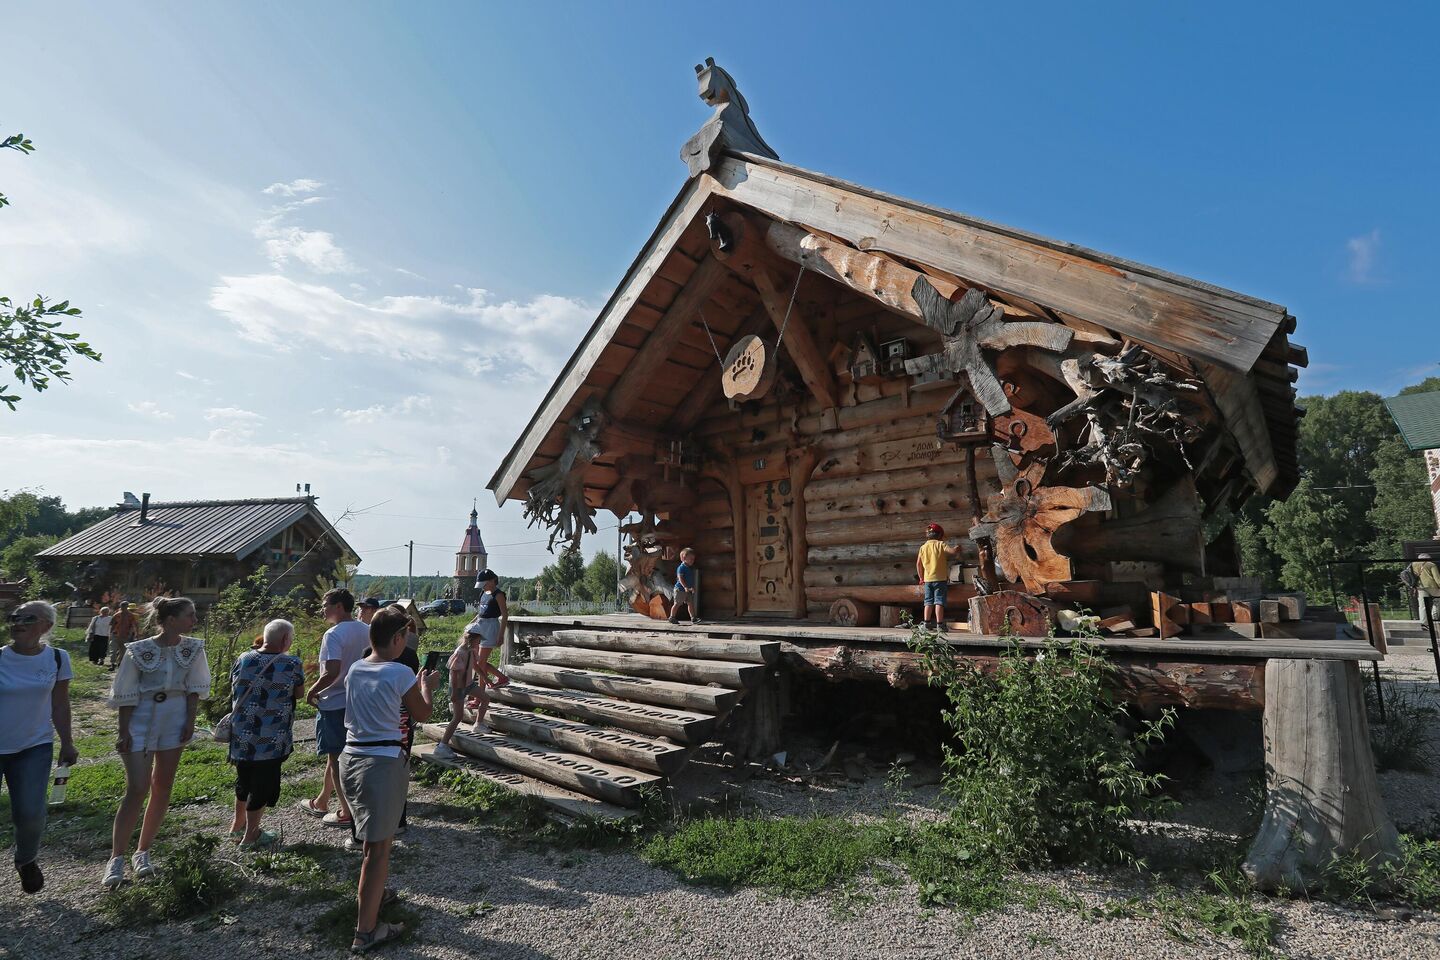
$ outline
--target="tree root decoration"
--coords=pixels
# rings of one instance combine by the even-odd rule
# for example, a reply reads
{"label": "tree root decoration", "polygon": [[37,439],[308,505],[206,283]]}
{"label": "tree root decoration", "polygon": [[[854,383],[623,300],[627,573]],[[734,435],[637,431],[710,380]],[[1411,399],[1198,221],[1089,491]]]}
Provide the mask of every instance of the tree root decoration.
{"label": "tree root decoration", "polygon": [[559,459],[533,472],[523,514],[531,526],[541,525],[550,529],[548,549],[553,553],[558,540],[568,548],[578,548],[584,533],[596,534],[597,528],[593,518],[595,511],[585,500],[584,483],[585,470],[602,452],[598,438],[608,419],[600,407],[598,400],[592,397],[568,423],[566,446]]}
{"label": "tree root decoration", "polygon": [[1198,440],[1203,430],[1201,419],[1190,415],[1179,395],[1199,392],[1199,382],[1173,377],[1159,360],[1136,344],[1113,358],[1099,353],[1082,360],[1068,359],[1062,365],[1067,380],[1077,392],[1077,398],[1045,418],[1052,430],[1080,415],[1086,416],[1083,446],[1063,452],[1056,461],[1057,471],[1062,474],[1072,469],[1095,466],[1105,469],[1106,484],[1121,489],[1130,488],[1158,449],[1174,449],[1188,468],[1192,468],[1184,447]]}

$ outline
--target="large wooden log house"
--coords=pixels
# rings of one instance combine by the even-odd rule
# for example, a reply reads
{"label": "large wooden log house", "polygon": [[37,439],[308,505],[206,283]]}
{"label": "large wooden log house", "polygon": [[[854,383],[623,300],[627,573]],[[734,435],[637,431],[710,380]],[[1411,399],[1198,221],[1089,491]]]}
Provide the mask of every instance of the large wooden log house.
{"label": "large wooden log house", "polygon": [[[722,70],[706,67],[700,83],[716,89],[717,116],[687,147],[691,175],[491,481],[498,500],[526,499],[528,512],[571,544],[593,529],[595,511],[644,517],[625,530],[636,609],[662,614],[678,545],[695,544],[704,576],[702,603],[707,618],[766,616],[829,621],[835,613],[874,623],[874,606],[918,604],[913,558],[929,521],[939,522],[962,547],[965,570],[950,599],[962,614],[974,575],[1042,597],[1071,580],[1140,585],[1138,593],[1178,586],[1182,574],[1234,574],[1234,552],[1225,530],[1232,510],[1255,492],[1284,497],[1297,481],[1295,378],[1307,355],[1288,340],[1296,322],[1281,306],[1076,246],[899,198],[781,163],[759,138]],[[1106,587],[1098,601],[1116,605],[1138,591]]]}
{"label": "large wooden log house", "polygon": [[[527,517],[551,530],[551,545],[577,545],[601,511],[632,520],[623,527],[633,614],[580,618],[512,617],[505,658],[519,639],[530,649],[488,717],[496,732],[454,740],[482,776],[568,809],[619,815],[712,736],[753,758],[780,747],[791,681],[867,681],[902,690],[926,684],[925,670],[894,620],[921,603],[914,558],[928,522],[940,523],[962,555],[952,574],[949,611],[967,621],[949,640],[958,657],[993,668],[1007,632],[1037,639],[1068,611],[1098,609],[1111,636],[1100,640],[1125,694],[1139,705],[1263,710],[1270,802],[1246,870],[1264,887],[1303,884],[1336,852],[1379,863],[1396,853],[1396,834],[1381,806],[1366,739],[1357,665],[1382,653],[1335,622],[1304,622],[1303,597],[1264,595],[1237,575],[1230,525],[1234,509],[1255,493],[1283,498],[1297,483],[1295,381],[1307,353],[1288,339],[1296,323],[1283,307],[1095,251],[896,197],[782,163],[757,130],[730,76],[710,61],[696,68],[701,97],[715,113],[681,151],[690,176],[489,483],[499,501],[524,500]],[[678,548],[699,549],[701,626],[665,624]]]}

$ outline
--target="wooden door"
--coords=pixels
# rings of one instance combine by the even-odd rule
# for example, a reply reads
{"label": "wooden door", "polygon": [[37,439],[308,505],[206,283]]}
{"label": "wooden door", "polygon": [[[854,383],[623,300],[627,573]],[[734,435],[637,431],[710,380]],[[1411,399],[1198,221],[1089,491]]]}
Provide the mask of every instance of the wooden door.
{"label": "wooden door", "polygon": [[792,536],[790,525],[790,482],[785,478],[747,486],[746,493],[747,548],[749,552],[747,609],[752,612],[790,614],[793,606],[794,588],[791,558]]}

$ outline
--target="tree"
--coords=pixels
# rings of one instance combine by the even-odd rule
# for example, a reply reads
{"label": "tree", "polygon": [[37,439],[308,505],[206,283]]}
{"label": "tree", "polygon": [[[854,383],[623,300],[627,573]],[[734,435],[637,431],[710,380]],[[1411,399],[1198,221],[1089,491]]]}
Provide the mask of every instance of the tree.
{"label": "tree", "polygon": [[617,590],[618,567],[614,554],[599,550],[585,569],[579,589],[586,599],[598,602],[610,602],[615,599]]}
{"label": "tree", "polygon": [[[82,508],[76,511],[68,510],[59,496],[39,496],[23,491],[7,501],[0,497],[0,549],[22,536],[39,535],[63,538],[94,524],[108,515],[111,508],[100,507]],[[9,523],[8,530],[5,518],[8,509],[21,519]]]}
{"label": "tree", "polygon": [[571,599],[577,585],[581,583],[585,572],[583,556],[578,549],[568,548],[561,553],[554,564],[548,565],[543,569],[540,577],[543,598],[548,601],[561,601]]}
{"label": "tree", "polygon": [[1428,476],[1421,454],[1410,451],[1402,439],[1396,437],[1386,441],[1377,452],[1377,465],[1371,475],[1375,488],[1375,499],[1367,514],[1367,519],[1375,531],[1375,538],[1369,545],[1370,556],[1382,558],[1400,558],[1402,542],[1429,539],[1435,528],[1436,520],[1428,490]]}
{"label": "tree", "polygon": [[1332,597],[1329,581],[1332,574],[1341,590],[1349,589],[1350,571],[1337,566],[1331,571],[1326,568],[1327,561],[1351,556],[1358,547],[1357,541],[1337,538],[1337,532],[1353,525],[1353,512],[1328,492],[1316,490],[1313,482],[1307,475],[1286,500],[1273,502],[1266,513],[1269,524],[1264,533],[1268,545],[1282,561],[1280,579],[1287,588],[1304,591],[1315,599]]}
{"label": "tree", "polygon": [[[9,366],[20,385],[28,384],[35,392],[42,392],[50,386],[52,379],[69,382],[68,364],[75,355],[99,362],[101,355],[75,333],[63,330],[60,318],[81,316],[80,308],[70,306],[68,299],[54,304],[48,298],[37,296],[30,300],[17,302],[0,294],[0,365]],[[34,144],[22,134],[14,134],[0,141],[0,150],[12,149],[24,155],[34,151]],[[7,392],[9,384],[0,384],[0,400],[13,411],[21,398],[19,394]],[[0,209],[9,204],[9,199],[0,193]]]}
{"label": "tree", "polygon": [[38,553],[57,542],[58,538],[53,536],[26,536],[18,539],[0,551],[0,572],[13,581],[29,578],[30,584],[26,591],[27,598],[57,600],[69,598],[69,592],[64,581],[41,569],[35,559]]}
{"label": "tree", "polygon": [[38,513],[37,500],[33,494],[21,492],[8,497],[0,497],[0,547],[9,542],[12,538],[24,534],[26,524]]}

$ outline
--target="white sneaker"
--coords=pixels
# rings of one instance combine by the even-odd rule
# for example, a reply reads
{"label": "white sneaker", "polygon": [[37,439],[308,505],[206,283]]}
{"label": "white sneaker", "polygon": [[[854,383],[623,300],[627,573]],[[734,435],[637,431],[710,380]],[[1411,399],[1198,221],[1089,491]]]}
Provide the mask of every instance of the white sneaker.
{"label": "white sneaker", "polygon": [[121,856],[110,859],[102,878],[102,884],[107,888],[113,890],[117,888],[124,882],[125,868],[125,858]]}
{"label": "white sneaker", "polygon": [[155,868],[152,863],[148,851],[137,851],[132,857],[132,864],[134,875],[138,880],[152,876],[155,872]]}
{"label": "white sneaker", "polygon": [[451,761],[458,759],[458,754],[449,744],[443,743],[437,743],[432,753],[433,756],[442,760]]}
{"label": "white sneaker", "polygon": [[470,726],[470,734],[477,736],[486,735],[492,733],[491,727],[482,721],[477,721]]}

